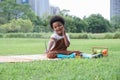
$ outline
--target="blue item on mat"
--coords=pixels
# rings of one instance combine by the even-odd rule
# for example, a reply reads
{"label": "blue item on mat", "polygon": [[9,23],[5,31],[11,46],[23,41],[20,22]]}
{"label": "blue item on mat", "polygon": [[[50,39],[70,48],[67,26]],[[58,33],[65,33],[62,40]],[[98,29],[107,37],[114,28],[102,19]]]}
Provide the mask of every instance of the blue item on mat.
{"label": "blue item on mat", "polygon": [[92,55],[90,54],[82,53],[82,57],[85,58],[90,59],[88,58],[92,58]]}
{"label": "blue item on mat", "polygon": [[77,54],[73,53],[69,55],[61,54],[57,54],[57,58],[75,58],[76,55]]}

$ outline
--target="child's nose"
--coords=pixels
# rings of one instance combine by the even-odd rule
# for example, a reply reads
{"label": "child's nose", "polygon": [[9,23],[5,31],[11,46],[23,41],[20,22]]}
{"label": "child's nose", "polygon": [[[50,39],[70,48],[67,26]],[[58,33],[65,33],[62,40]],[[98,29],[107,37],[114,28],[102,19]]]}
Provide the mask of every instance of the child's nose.
{"label": "child's nose", "polygon": [[57,27],[57,29],[60,29],[60,27]]}

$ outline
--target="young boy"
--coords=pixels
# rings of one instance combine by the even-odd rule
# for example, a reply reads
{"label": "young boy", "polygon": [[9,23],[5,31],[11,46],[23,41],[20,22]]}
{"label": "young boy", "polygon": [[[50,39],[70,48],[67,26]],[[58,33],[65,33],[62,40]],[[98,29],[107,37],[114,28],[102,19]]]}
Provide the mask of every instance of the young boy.
{"label": "young boy", "polygon": [[70,43],[70,39],[68,35],[65,31],[65,25],[64,27],[65,23],[64,19],[60,16],[53,16],[50,21],[50,25],[51,27],[54,31],[55,32],[51,35],[47,51],[46,51],[48,59],[49,58],[75,58],[76,56],[89,57],[89,58],[96,57],[95,54],[93,57],[92,55],[83,53],[79,51],[68,51],[67,48],[69,47]]}

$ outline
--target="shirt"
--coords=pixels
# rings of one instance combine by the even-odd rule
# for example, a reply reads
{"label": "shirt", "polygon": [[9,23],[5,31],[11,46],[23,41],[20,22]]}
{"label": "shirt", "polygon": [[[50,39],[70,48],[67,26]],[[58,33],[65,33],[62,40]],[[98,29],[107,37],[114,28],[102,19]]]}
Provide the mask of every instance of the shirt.
{"label": "shirt", "polygon": [[[55,46],[57,42],[58,41],[64,38],[64,36],[62,36],[58,35],[55,31],[51,36],[52,39],[53,37],[56,41],[55,42],[52,46],[50,50],[52,50]],[[70,39],[68,34],[66,34],[68,40],[70,43]]]}

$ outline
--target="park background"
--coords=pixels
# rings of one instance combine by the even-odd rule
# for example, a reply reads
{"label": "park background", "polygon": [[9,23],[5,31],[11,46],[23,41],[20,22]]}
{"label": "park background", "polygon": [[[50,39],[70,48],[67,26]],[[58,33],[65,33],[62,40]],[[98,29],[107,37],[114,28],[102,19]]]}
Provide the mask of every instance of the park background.
{"label": "park background", "polygon": [[[103,46],[108,48],[108,56],[106,57],[95,59],[66,59],[55,61],[35,61],[31,62],[15,63],[0,63],[0,80],[81,80],[119,80],[120,78],[120,57],[119,59],[120,53],[120,49],[119,51],[120,45],[120,16],[113,16],[110,21],[105,18],[100,14],[91,14],[90,16],[82,18],[75,16],[67,14],[69,10],[64,10],[59,11],[61,12],[57,15],[63,16],[66,22],[65,27],[65,28],[71,39],[71,46],[67,49],[72,50],[79,50],[88,53],[92,53],[92,50],[91,50],[93,46]],[[49,42],[49,38],[52,33],[52,29],[50,27],[49,22],[50,18],[54,15],[50,15],[46,13],[44,14],[40,17],[35,14],[32,10],[28,4],[16,4],[15,0],[5,0],[1,2],[0,3],[0,55],[16,55],[43,54],[45,51],[45,42]]]}

